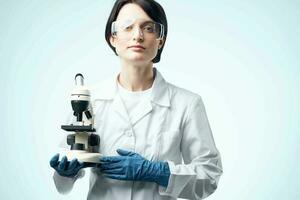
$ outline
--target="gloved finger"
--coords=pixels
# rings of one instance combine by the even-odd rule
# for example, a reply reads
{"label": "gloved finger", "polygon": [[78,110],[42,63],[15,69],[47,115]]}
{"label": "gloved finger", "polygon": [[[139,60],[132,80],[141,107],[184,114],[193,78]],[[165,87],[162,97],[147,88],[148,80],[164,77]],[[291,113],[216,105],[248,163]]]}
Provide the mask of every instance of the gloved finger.
{"label": "gloved finger", "polygon": [[113,179],[122,180],[129,180],[125,175],[121,175],[109,174],[104,174],[105,177]]}
{"label": "gloved finger", "polygon": [[100,167],[98,167],[102,170],[108,169],[112,169],[123,168],[124,164],[123,166],[122,162],[117,162],[119,163],[101,163]]}
{"label": "gloved finger", "polygon": [[58,159],[59,161],[59,154],[58,153],[56,154],[51,158],[50,162],[50,166],[54,168],[55,167],[59,164]]}
{"label": "gloved finger", "polygon": [[80,165],[77,159],[75,158],[71,160],[68,167],[68,170],[73,170],[79,165]]}
{"label": "gloved finger", "polygon": [[65,170],[67,166],[67,161],[68,163],[67,158],[65,155],[60,162],[58,166],[58,169],[61,170]]}
{"label": "gloved finger", "polygon": [[124,159],[120,156],[103,156],[105,157],[101,157],[100,160],[101,163],[110,162],[118,162]]}
{"label": "gloved finger", "polygon": [[116,150],[119,155],[124,156],[132,156],[136,154],[135,152],[134,154],[134,152],[121,149],[118,149]]}

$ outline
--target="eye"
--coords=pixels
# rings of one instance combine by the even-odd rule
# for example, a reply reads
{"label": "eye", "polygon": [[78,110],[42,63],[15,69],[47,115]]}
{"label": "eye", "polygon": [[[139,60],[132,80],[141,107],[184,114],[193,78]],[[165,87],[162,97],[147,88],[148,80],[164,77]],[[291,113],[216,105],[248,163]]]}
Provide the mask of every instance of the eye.
{"label": "eye", "polygon": [[154,31],[154,27],[151,25],[147,25],[143,28],[146,32],[151,33],[155,32]]}
{"label": "eye", "polygon": [[125,26],[122,28],[124,31],[128,31],[132,30],[132,26],[131,25],[129,26]]}

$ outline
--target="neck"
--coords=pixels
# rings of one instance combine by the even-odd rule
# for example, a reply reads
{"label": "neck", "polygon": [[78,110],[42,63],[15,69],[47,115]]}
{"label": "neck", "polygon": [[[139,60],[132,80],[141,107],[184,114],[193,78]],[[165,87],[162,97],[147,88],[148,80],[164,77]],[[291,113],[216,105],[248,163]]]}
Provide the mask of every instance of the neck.
{"label": "neck", "polygon": [[151,61],[149,64],[143,65],[135,65],[126,63],[122,62],[124,63],[121,63],[121,71],[118,77],[118,80],[121,85],[125,88],[130,91],[142,91],[151,88],[154,79],[153,68],[153,64]]}

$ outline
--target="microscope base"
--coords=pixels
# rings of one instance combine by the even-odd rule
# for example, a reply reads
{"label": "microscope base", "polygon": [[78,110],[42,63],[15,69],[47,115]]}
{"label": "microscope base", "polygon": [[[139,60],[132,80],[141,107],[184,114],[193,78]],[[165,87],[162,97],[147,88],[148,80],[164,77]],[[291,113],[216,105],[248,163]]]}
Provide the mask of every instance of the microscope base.
{"label": "microscope base", "polygon": [[80,150],[71,150],[66,152],[66,155],[69,161],[77,157],[78,161],[89,163],[100,163],[100,159],[101,155],[100,153],[91,153],[86,151]]}

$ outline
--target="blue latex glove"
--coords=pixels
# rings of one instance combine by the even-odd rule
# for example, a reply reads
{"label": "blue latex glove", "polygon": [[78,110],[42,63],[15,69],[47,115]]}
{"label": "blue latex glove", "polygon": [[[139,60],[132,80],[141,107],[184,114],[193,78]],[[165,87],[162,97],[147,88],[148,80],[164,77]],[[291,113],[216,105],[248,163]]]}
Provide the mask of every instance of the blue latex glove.
{"label": "blue latex glove", "polygon": [[169,166],[167,162],[153,162],[146,159],[136,153],[119,149],[118,148],[117,153],[121,156],[113,156],[101,157],[99,166],[102,173],[107,177],[114,179],[123,180],[142,181],[146,181],[155,182],[162,186],[167,187],[170,174]]}
{"label": "blue latex glove", "polygon": [[75,177],[79,171],[79,170],[88,166],[85,163],[81,162],[80,162],[76,159],[71,160],[73,161],[68,161],[66,156],[63,157],[59,163],[59,154],[54,155],[50,161],[50,166],[56,170],[59,175],[66,177]]}

